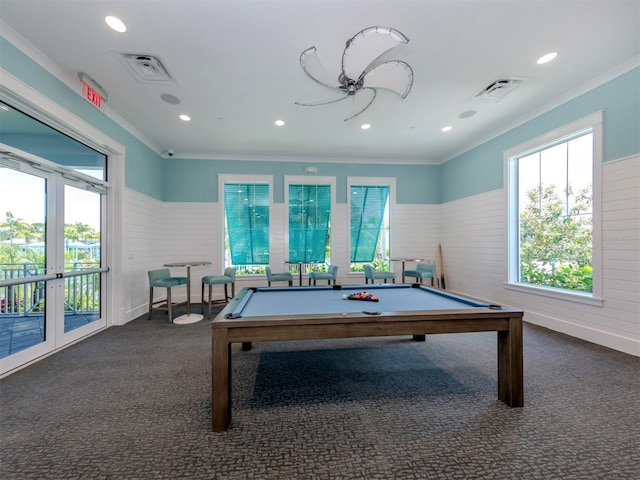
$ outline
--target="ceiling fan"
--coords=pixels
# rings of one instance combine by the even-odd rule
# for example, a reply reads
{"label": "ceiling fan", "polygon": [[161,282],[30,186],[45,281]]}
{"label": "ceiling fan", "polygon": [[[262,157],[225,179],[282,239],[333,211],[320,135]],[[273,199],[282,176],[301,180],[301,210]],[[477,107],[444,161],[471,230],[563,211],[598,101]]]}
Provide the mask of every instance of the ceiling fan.
{"label": "ceiling fan", "polygon": [[374,101],[378,88],[388,89],[405,99],[412,87],[413,81],[413,71],[407,63],[399,60],[392,60],[375,65],[375,61],[384,53],[400,44],[407,44],[410,39],[394,28],[374,26],[366,28],[347,40],[342,59],[342,70],[336,80],[321,63],[317,54],[317,48],[313,46],[303,51],[300,57],[300,65],[307,75],[319,84],[339,91],[337,96],[323,100],[295,103],[302,106],[316,106],[334,103],[352,97],[353,101],[352,114],[345,121],[352,119],[367,109]]}

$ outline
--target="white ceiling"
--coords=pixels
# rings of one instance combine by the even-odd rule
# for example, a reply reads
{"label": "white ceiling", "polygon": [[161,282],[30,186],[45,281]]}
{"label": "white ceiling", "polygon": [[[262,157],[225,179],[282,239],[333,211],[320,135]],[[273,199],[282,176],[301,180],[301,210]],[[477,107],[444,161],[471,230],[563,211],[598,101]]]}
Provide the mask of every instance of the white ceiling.
{"label": "white ceiling", "polygon": [[[172,149],[177,157],[248,159],[352,159],[357,161],[411,163],[439,163],[581,92],[601,79],[636,63],[640,52],[640,1],[520,0],[489,1],[485,0],[120,0],[0,0],[0,25],[4,36],[29,47],[49,69],[54,62],[56,75],[79,91],[78,71],[95,79],[108,94],[107,114],[125,123],[159,153]],[[345,41],[361,30],[374,25],[394,27],[411,40],[385,54],[384,59],[403,60],[413,66],[414,86],[405,100],[389,91],[380,91],[372,106],[356,119],[344,122],[351,110],[350,99],[324,106],[302,107],[293,102],[329,98],[333,92],[310,79],[299,66],[299,55],[307,48],[315,45],[326,68],[338,77]],[[157,55],[174,79],[173,85],[153,85],[136,80],[115,53],[121,52]],[[526,80],[498,102],[479,101],[473,97],[491,82],[508,76]],[[119,35],[104,24],[105,15],[116,15],[126,23],[128,31]],[[559,52],[556,61],[537,66],[536,59],[551,51]],[[159,96],[166,92],[181,99],[178,105],[167,104]],[[458,115],[471,109],[478,113],[464,120]],[[188,124],[177,118],[181,112],[192,116]],[[275,119],[284,119],[285,127],[274,126]],[[358,127],[365,122],[373,126],[365,132]],[[448,124],[454,129],[446,134],[439,130]]]}

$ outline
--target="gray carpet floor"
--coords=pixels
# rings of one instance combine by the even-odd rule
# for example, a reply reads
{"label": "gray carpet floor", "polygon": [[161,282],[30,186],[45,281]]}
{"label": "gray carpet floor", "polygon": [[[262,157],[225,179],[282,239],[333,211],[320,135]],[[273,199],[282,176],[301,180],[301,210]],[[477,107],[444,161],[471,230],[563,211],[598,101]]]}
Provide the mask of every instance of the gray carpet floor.
{"label": "gray carpet floor", "polygon": [[511,409],[496,399],[496,333],[472,333],[427,336],[427,342],[414,342],[408,337],[257,343],[250,352],[233,347],[233,420],[228,432],[211,432],[210,383],[210,324],[206,321],[184,326],[170,325],[161,312],[150,320],[138,319],[124,326],[111,328],[0,381],[0,478],[5,479],[431,479],[637,479],[640,466],[640,359],[534,326],[524,325],[525,407]]}

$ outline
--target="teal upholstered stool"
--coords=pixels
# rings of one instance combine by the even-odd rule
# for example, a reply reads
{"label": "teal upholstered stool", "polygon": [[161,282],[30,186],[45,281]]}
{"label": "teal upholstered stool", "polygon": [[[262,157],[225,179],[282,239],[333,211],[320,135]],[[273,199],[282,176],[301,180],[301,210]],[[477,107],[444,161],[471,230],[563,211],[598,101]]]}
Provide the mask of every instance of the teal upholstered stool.
{"label": "teal upholstered stool", "polygon": [[431,286],[435,285],[434,284],[435,272],[435,263],[417,263],[415,270],[405,270],[405,276],[410,277],[416,278],[419,283],[423,283],[424,278],[431,279]]}
{"label": "teal upholstered stool", "polygon": [[[172,304],[171,297],[171,288],[182,285],[187,285],[188,282],[187,277],[172,277],[169,268],[148,271],[149,284],[150,288],[149,301],[149,310],[148,319],[150,319],[153,310],[166,310],[168,313],[169,321],[173,323],[172,308],[180,303]],[[166,288],[166,299],[158,300],[154,301],[154,295],[153,288]]]}
{"label": "teal upholstered stool", "polygon": [[337,276],[338,266],[330,265],[326,272],[309,272],[309,284],[310,286],[313,279],[313,285],[316,285],[316,280],[327,280],[329,285],[331,285],[331,281],[335,285],[337,280]]}
{"label": "teal upholstered stool", "polygon": [[[226,267],[223,275],[214,275],[204,276],[201,281],[202,287],[201,293],[202,303],[201,302],[203,312],[204,308],[203,306],[205,301],[204,293],[205,285],[208,285],[208,297],[207,301],[208,305],[208,313],[211,314],[211,309],[212,303],[217,303],[222,302],[227,303],[229,299],[235,297],[235,287],[236,269],[232,267]],[[213,285],[224,285],[224,300],[212,300],[212,289]],[[231,284],[231,296],[228,295],[228,284]]]}
{"label": "teal upholstered stool", "polygon": [[272,282],[288,282],[288,286],[292,286],[293,278],[292,274],[288,272],[276,273],[272,273],[270,266],[265,266],[268,285],[270,287]]}
{"label": "teal upholstered stool", "polygon": [[365,283],[369,283],[370,280],[372,284],[377,280],[383,280],[386,284],[388,279],[392,280],[392,283],[395,283],[395,273],[388,271],[378,270],[374,269],[371,265],[364,265],[365,275]]}

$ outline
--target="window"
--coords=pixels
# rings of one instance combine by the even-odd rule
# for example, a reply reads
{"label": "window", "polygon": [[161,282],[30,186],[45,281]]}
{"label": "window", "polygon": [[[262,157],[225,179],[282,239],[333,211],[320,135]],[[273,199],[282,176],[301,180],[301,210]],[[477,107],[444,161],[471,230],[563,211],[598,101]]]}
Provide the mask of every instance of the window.
{"label": "window", "polygon": [[252,183],[224,183],[225,240],[225,266],[235,266],[238,274],[264,273],[264,265],[269,265],[269,219],[270,189],[268,184]]}
{"label": "window", "polygon": [[325,263],[329,254],[329,244],[331,201],[331,185],[312,185],[290,184],[288,189],[289,257],[289,261],[316,263]]}
{"label": "window", "polygon": [[[0,373],[4,373],[84,337],[108,325],[110,281],[105,276],[110,250],[102,240],[110,229],[105,217],[112,200],[108,184],[99,177],[106,177],[107,156],[103,153],[99,176],[88,176],[85,167],[90,163],[81,155],[73,160],[73,169],[6,144],[0,159],[0,277],[4,284],[0,288],[0,323],[7,326],[5,347],[0,353]],[[62,142],[77,142],[76,152],[95,152],[89,147],[41,124],[34,131],[48,129],[50,133],[32,138],[27,116],[10,124],[26,128],[19,134],[13,130],[0,132],[2,138],[45,153],[53,159]],[[0,110],[16,113],[16,109]],[[67,156],[71,156],[68,149],[63,149]],[[4,126],[2,113],[0,125]]]}
{"label": "window", "polygon": [[349,182],[350,226],[350,272],[362,272],[365,264],[370,264],[379,269],[389,269],[390,234],[390,199],[392,194],[391,185],[383,180],[370,180],[366,182],[355,179]]}
{"label": "window", "polygon": [[570,125],[544,137],[544,141],[533,143],[508,157],[510,229],[509,281],[513,283],[538,288],[590,295],[594,294],[594,173],[596,145],[599,145],[599,131],[594,124],[597,116]]}

